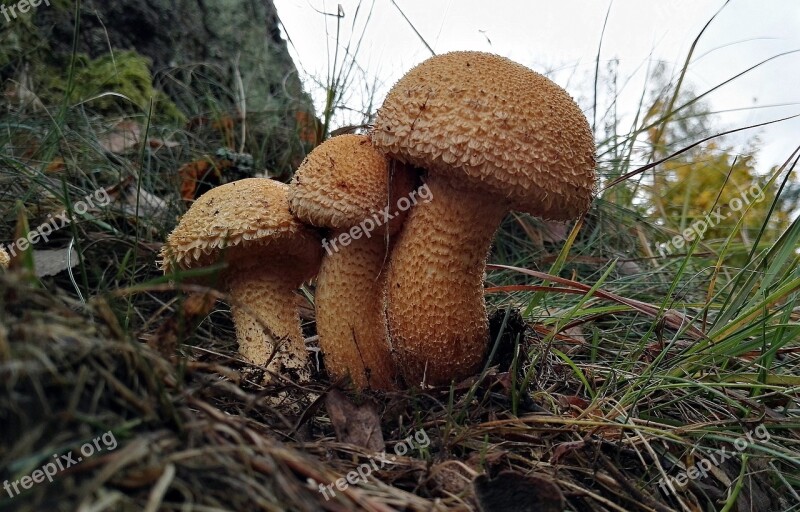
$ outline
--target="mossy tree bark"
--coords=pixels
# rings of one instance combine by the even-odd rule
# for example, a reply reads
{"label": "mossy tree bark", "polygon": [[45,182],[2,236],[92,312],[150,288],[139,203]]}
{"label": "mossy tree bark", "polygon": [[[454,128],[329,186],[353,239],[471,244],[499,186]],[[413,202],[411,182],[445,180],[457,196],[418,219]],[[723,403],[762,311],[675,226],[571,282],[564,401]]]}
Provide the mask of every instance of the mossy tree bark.
{"label": "mossy tree bark", "polygon": [[[316,142],[317,123],[311,98],[303,90],[298,71],[281,36],[279,18],[272,0],[82,0],[77,24],[75,18],[75,1],[52,0],[49,6],[42,3],[14,23],[0,22],[0,40],[11,42],[0,47],[0,82],[6,87],[9,106],[34,110],[63,104],[71,63],[76,64],[72,72],[96,70],[97,62],[110,62],[94,81],[82,78],[65,101],[100,114],[147,113],[151,97],[155,100],[153,119],[159,124],[166,109],[170,119],[187,120],[186,128],[193,131],[204,127],[231,151],[244,144],[245,151],[253,155],[259,168],[281,177],[289,176]],[[115,108],[105,108],[97,103],[113,101],[108,91],[136,98],[132,101],[116,100]],[[124,73],[116,67],[138,57],[136,73]],[[77,41],[77,56],[73,56],[73,40]],[[131,94],[132,88],[145,94]]]}

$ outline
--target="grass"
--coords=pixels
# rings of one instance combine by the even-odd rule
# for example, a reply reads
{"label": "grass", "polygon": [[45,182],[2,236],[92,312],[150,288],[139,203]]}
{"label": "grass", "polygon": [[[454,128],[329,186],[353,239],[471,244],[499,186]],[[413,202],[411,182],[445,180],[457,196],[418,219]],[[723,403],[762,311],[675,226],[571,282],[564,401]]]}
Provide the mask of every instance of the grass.
{"label": "grass", "polygon": [[[565,231],[524,215],[509,215],[498,234],[486,280],[492,330],[492,357],[474,379],[445,388],[350,396],[355,403],[376,402],[389,454],[399,441],[423,428],[431,442],[372,474],[368,480],[326,501],[316,484],[330,484],[371,459],[368,450],[338,440],[323,399],[334,386],[322,371],[312,382],[259,385],[261,372],[238,357],[228,309],[219,301],[211,309],[198,308],[189,295],[198,288],[170,287],[155,265],[158,249],[185,206],[179,197],[176,170],[186,161],[213,152],[230,135],[205,124],[200,130],[157,123],[149,108],[99,116],[86,105],[56,105],[43,114],[10,109],[0,120],[0,237],[8,243],[101,187],[126,187],[110,205],[72,216],[72,223],[35,249],[75,247],[79,260],[73,269],[50,276],[32,277],[30,261],[0,276],[0,418],[4,432],[0,455],[3,479],[16,480],[104,432],[112,432],[119,444],[12,498],[0,491],[0,510],[473,510],[492,493],[475,494],[472,479],[486,473],[501,491],[504,471],[543,477],[560,488],[566,510],[800,510],[800,358],[800,219],[778,225],[769,221],[795,192],[796,152],[769,176],[773,199],[754,238],[743,242],[735,224],[725,238],[697,240],[669,258],[653,253],[654,242],[670,238],[681,219],[663,219],[643,202],[643,189],[665,161],[692,154],[692,144],[711,135],[703,132],[690,141],[664,141],[675,118],[703,114],[690,109],[703,95],[683,96],[685,70],[663,87],[666,109],[654,118],[646,116],[651,97],[643,91],[639,117],[628,131],[613,123],[613,135],[598,140],[600,191],[587,217]],[[269,162],[292,162],[280,140],[301,149],[290,117],[281,112],[247,116],[247,134],[270,133],[276,140],[263,144],[253,135],[237,141],[263,167]],[[359,41],[344,46],[345,63],[337,56],[327,81],[323,131],[326,135],[352,81]],[[190,89],[179,103],[198,107],[188,114],[218,119],[234,109],[235,92],[212,97],[222,84],[211,78],[202,98],[192,103]],[[117,152],[107,150],[110,127],[120,120],[135,122],[155,141]],[[702,477],[666,486],[698,464],[718,459]],[[542,482],[526,479],[515,492],[544,490]],[[146,193],[164,200],[158,209],[147,207]],[[643,135],[654,127],[660,135],[651,146]],[[314,335],[313,314],[306,314],[307,336]],[[610,125],[598,112],[597,125]],[[283,391],[283,403],[270,399]]]}

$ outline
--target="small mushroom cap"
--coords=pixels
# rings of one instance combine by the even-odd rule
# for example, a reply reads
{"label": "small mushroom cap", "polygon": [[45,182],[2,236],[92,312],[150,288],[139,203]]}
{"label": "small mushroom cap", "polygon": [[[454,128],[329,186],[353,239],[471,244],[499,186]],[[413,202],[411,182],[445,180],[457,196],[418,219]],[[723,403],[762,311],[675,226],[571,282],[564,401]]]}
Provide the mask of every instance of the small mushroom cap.
{"label": "small mushroom cap", "polygon": [[[290,185],[289,198],[291,211],[299,220],[318,227],[345,230],[355,226],[386,208],[392,213],[397,210],[397,199],[409,194],[413,187],[414,174],[404,164],[388,160],[384,154],[374,148],[368,136],[348,134],[331,138],[315,148],[300,165]],[[394,231],[401,226],[401,222],[390,222],[390,231]]]}
{"label": "small mushroom cap", "polygon": [[595,178],[595,147],[592,133],[585,117],[577,105],[563,89],[545,77],[506,58],[482,52],[454,52],[433,57],[416,66],[394,85],[378,113],[371,136],[374,145],[392,157],[450,178],[455,183],[483,190],[508,201],[510,208],[555,220],[568,220],[588,210]]}
{"label": "small mushroom cap", "polygon": [[288,196],[288,185],[265,178],[250,178],[229,183],[212,189],[196,200],[180,220],[179,224],[169,236],[161,251],[161,264],[166,274],[175,266],[182,269],[196,268],[210,265],[219,261],[222,255],[229,262],[248,260],[250,264],[269,265],[269,259],[276,258],[292,262],[293,269],[307,278],[317,272],[321,259],[322,251],[320,237],[315,231],[296,220],[289,211]]}
{"label": "small mushroom cap", "polygon": [[0,247],[0,268],[6,269],[9,267],[10,263],[10,257],[9,255],[4,248]]}

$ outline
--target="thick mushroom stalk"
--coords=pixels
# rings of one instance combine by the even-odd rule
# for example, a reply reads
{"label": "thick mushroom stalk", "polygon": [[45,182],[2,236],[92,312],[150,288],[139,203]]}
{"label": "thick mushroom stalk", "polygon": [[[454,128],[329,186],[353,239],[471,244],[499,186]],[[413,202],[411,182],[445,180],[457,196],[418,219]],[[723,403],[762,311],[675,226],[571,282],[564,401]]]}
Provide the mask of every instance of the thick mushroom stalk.
{"label": "thick mushroom stalk", "polygon": [[[397,371],[390,355],[386,325],[385,299],[386,265],[388,258],[388,248],[382,236],[356,239],[344,250],[331,253],[324,258],[317,279],[316,305],[317,314],[316,318],[321,347],[326,357],[326,365],[338,374],[342,374],[342,369],[346,369],[357,388],[388,389],[396,388]],[[333,231],[332,236],[339,234]]]}
{"label": "thick mushroom stalk", "polygon": [[293,373],[295,377],[305,381],[310,376],[307,361],[307,357],[294,290],[302,284],[303,278],[290,272],[275,272],[274,268],[254,267],[244,272],[235,273],[229,280],[229,291],[232,301],[231,309],[236,330],[240,354],[249,361],[280,374]]}
{"label": "thick mushroom stalk", "polygon": [[484,264],[492,236],[507,211],[516,210],[555,220],[569,220],[584,214],[591,201],[595,164],[593,136],[585,116],[566,92],[547,78],[505,58],[480,52],[455,52],[432,57],[411,70],[392,88],[377,115],[371,136],[374,145],[392,158],[426,170],[432,200],[427,204],[418,204],[412,212],[396,244],[390,264],[388,310],[390,332],[400,356],[401,368],[408,383],[441,385],[467,377],[478,368],[489,345],[482,281]]}
{"label": "thick mushroom stalk", "polygon": [[410,212],[394,249],[388,274],[388,314],[390,335],[406,381],[413,386],[422,383],[448,383],[453,376],[465,376],[474,373],[483,361],[489,335],[486,309],[483,294],[483,279],[486,260],[494,235],[508,208],[498,202],[487,202],[484,193],[460,190],[453,187],[448,179],[431,175],[425,180],[433,200],[419,203]]}

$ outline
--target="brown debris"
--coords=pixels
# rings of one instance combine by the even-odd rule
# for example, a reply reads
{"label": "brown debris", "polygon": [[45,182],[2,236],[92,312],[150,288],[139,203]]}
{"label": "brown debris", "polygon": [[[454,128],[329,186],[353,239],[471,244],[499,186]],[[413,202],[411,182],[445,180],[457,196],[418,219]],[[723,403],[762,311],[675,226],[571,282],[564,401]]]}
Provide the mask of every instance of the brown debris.
{"label": "brown debris", "polygon": [[332,389],[325,398],[325,404],[339,442],[351,444],[365,448],[372,452],[382,452],[385,448],[380,419],[376,405],[368,401],[359,406],[354,404],[340,391]]}

